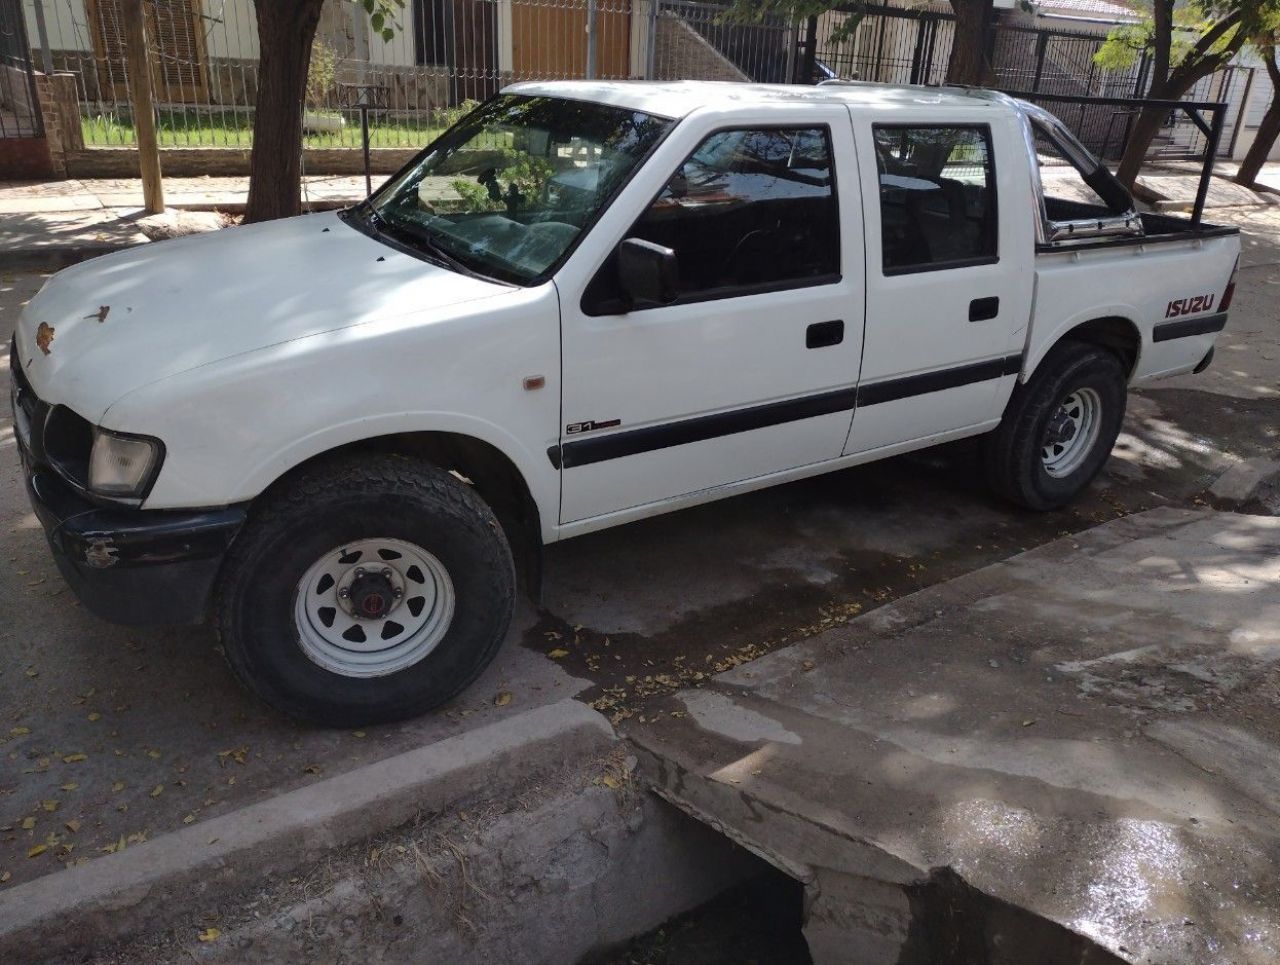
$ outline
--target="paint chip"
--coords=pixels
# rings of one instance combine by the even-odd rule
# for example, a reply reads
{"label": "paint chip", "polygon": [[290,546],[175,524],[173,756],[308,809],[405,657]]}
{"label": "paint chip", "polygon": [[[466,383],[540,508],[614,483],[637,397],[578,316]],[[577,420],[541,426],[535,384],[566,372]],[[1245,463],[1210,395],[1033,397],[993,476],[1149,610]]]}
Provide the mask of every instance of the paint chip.
{"label": "paint chip", "polygon": [[55,329],[46,322],[41,322],[37,328],[36,339],[36,343],[45,356],[50,354],[50,345],[54,339],[55,335]]}

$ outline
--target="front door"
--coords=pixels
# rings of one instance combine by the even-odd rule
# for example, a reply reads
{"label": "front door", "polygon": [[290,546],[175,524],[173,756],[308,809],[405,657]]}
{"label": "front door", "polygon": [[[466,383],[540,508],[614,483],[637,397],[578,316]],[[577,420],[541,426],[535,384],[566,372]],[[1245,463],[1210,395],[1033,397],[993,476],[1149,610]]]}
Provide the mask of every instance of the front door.
{"label": "front door", "polygon": [[614,228],[608,251],[625,238],[640,238],[674,250],[679,266],[678,298],[666,306],[627,311],[618,281],[615,255],[606,257],[583,292],[561,290],[563,326],[562,524],[620,513],[839,457],[847,433],[855,398],[862,344],[863,268],[861,210],[848,112],[834,107],[805,109],[803,125],[780,124],[777,112],[724,127],[690,117],[644,168],[662,165],[659,177],[632,186],[630,229]]}
{"label": "front door", "polygon": [[895,446],[916,446],[922,440],[956,434],[995,421],[1020,366],[1034,286],[1034,229],[1024,163],[996,166],[995,158],[1018,158],[1028,150],[1016,120],[977,106],[969,118],[949,110],[945,122],[872,123],[863,119],[855,126],[867,209],[867,325],[858,408],[845,452],[854,453]]}

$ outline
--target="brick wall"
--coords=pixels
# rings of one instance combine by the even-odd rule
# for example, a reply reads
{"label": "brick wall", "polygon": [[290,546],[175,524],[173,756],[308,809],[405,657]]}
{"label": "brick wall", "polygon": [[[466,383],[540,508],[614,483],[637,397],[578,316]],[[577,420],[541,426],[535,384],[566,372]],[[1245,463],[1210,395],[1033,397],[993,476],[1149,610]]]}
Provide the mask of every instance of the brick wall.
{"label": "brick wall", "polygon": [[83,140],[74,77],[69,74],[46,75],[38,72],[34,74],[38,113],[43,130],[40,136],[0,138],[0,179],[31,180],[65,179],[67,175],[66,159],[68,152],[83,149]]}
{"label": "brick wall", "polygon": [[[249,174],[250,154],[247,149],[197,148],[186,149],[167,148],[161,151],[161,167],[164,175],[177,177],[220,176],[243,176]],[[139,178],[138,154],[133,148],[90,148],[68,153],[66,160],[67,176],[81,178]],[[304,153],[304,174],[363,174],[362,152],[357,149],[312,149]],[[371,154],[371,171],[376,174],[390,174],[397,171],[419,152],[414,149],[372,149]]]}

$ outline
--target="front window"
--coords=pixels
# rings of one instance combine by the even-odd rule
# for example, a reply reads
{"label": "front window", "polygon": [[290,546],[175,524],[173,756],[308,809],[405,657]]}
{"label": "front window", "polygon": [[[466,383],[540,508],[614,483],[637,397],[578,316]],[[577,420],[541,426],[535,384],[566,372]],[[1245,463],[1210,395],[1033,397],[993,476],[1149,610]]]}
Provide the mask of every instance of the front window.
{"label": "front window", "polygon": [[501,95],[485,103],[444,135],[417,161],[372,197],[370,226],[398,242],[471,271],[519,284],[531,283],[557,264],[673,122],[666,119],[603,104],[537,96]]}
{"label": "front window", "polygon": [[710,135],[686,160],[629,234],[670,248],[678,255],[680,295],[729,294],[757,286],[800,285],[839,277],[839,223],[828,136],[825,128],[800,129],[730,129]]}

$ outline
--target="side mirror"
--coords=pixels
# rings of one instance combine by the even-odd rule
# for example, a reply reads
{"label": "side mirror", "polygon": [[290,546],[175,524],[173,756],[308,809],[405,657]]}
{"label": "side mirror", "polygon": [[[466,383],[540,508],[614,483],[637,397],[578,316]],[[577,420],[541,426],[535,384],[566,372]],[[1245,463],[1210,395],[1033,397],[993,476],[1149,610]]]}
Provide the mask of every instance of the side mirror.
{"label": "side mirror", "polygon": [[637,238],[627,238],[619,245],[617,256],[617,268],[620,287],[631,308],[648,308],[672,303],[678,297],[678,267],[676,255],[672,249]]}

